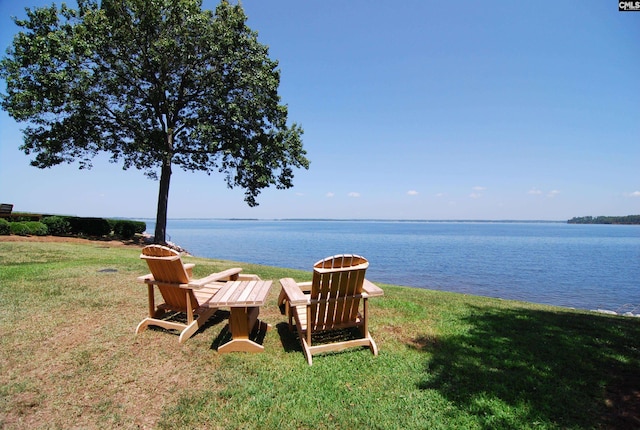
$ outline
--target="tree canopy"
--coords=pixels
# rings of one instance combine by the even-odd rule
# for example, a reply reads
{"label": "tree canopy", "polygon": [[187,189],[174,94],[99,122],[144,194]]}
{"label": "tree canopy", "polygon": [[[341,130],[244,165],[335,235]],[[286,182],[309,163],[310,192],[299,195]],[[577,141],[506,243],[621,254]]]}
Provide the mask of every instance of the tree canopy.
{"label": "tree canopy", "polygon": [[255,206],[261,190],[273,185],[281,190],[292,187],[293,169],[310,167],[300,138],[304,130],[296,124],[287,125],[288,110],[278,95],[280,76],[277,61],[269,59],[267,47],[258,42],[257,34],[246,25],[247,18],[241,5],[222,0],[214,12],[203,9],[200,0],[103,0],[100,5],[94,0],[78,0],[77,10],[61,5],[27,10],[27,19],[14,21],[20,28],[0,65],[0,76],[6,81],[7,93],[1,96],[2,107],[17,121],[26,123],[22,151],[35,157],[30,162],[39,169],[76,161],[81,169],[91,168],[92,157],[102,152],[108,153],[112,162],[122,162],[124,170],[135,166],[151,178],[160,178],[155,241],[165,243],[169,186],[173,165],[189,171],[223,174],[228,187],[243,187],[248,206]]}

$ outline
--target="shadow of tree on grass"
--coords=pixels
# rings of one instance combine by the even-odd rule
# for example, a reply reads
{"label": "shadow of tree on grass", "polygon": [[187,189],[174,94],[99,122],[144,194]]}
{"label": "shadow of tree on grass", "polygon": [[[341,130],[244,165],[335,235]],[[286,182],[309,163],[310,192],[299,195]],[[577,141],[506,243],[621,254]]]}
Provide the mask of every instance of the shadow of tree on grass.
{"label": "shadow of tree on grass", "polygon": [[462,318],[458,333],[446,336],[413,339],[413,345],[432,354],[418,388],[436,390],[469,414],[477,416],[486,429],[527,427],[640,429],[640,319],[524,309],[508,309],[470,306],[468,315]]}

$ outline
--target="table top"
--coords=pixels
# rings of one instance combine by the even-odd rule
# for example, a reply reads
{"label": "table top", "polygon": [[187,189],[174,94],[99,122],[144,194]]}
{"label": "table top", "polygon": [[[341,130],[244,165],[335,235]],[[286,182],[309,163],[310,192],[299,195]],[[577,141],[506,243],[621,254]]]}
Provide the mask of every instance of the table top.
{"label": "table top", "polygon": [[220,288],[206,305],[218,307],[223,306],[234,307],[257,306],[262,306],[270,289],[272,284],[271,280],[266,281],[262,280],[253,280],[249,281],[228,281]]}

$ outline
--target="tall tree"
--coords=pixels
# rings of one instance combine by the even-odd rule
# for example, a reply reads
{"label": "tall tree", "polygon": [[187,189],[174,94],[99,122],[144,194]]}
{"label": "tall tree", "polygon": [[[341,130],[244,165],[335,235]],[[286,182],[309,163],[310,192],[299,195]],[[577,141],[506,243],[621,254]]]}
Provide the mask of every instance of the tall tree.
{"label": "tall tree", "polygon": [[91,168],[91,159],[100,152],[109,153],[113,162],[123,162],[123,168],[136,167],[155,180],[160,172],[155,241],[165,243],[170,180],[173,165],[189,171],[223,174],[228,187],[242,186],[248,206],[255,206],[261,190],[273,185],[280,189],[292,188],[293,168],[308,168],[309,164],[301,141],[302,130],[297,124],[287,125],[288,108],[280,103],[278,63],[268,57],[268,48],[258,42],[257,34],[246,25],[247,18],[240,4],[233,5],[222,0],[214,12],[203,10],[201,0],[103,0],[100,5],[94,0],[78,0],[78,9],[65,6],[27,9],[27,19],[14,21],[21,28],[0,64],[0,76],[6,80],[7,93],[1,96],[2,107],[17,121],[27,123],[21,148],[27,155],[34,154],[31,164],[42,169],[63,163],[78,162],[80,168]]}

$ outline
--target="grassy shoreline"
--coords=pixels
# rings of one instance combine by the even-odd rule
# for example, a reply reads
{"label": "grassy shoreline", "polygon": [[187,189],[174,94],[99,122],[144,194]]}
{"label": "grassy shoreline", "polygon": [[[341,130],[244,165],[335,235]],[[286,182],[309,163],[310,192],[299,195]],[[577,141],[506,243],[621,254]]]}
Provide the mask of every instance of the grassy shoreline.
{"label": "grassy shoreline", "polygon": [[[381,351],[376,358],[366,349],[318,356],[308,368],[295,335],[289,332],[275,304],[280,285],[275,282],[260,318],[274,326],[264,339],[264,354],[217,354],[216,347],[224,339],[227,313],[221,313],[182,346],[173,333],[150,329],[136,336],[133,329],[146,313],[146,289],[134,279],[148,270],[138,256],[140,247],[95,241],[67,243],[0,240],[0,348],[0,428],[263,428],[267,429],[330,428],[506,428],[638,428],[640,424],[640,320],[571,309],[381,284],[386,296],[371,301],[371,331]],[[245,272],[258,274],[264,279],[311,279],[308,272],[245,264]],[[195,276],[202,276],[238,263],[189,257],[184,260],[196,263]]]}

